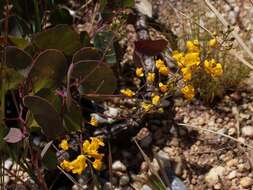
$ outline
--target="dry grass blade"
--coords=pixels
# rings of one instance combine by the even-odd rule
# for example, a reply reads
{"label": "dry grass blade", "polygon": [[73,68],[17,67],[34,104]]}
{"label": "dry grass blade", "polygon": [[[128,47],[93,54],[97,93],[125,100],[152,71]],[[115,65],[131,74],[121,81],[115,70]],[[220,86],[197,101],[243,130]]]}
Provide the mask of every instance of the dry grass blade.
{"label": "dry grass blade", "polygon": [[181,11],[172,6],[171,3],[168,3],[171,8],[172,8],[174,12],[179,14],[181,15],[192,22],[198,26],[202,29],[206,31],[212,38],[216,38],[214,34],[204,26],[200,24],[187,15]]}
{"label": "dry grass blade", "polygon": [[108,154],[108,158],[109,172],[109,178],[112,185],[113,178],[112,165],[112,159],[111,144],[109,140],[108,145],[109,153]]}
{"label": "dry grass blade", "polygon": [[59,166],[56,167],[71,181],[76,185],[79,186],[77,187],[81,189],[79,190],[84,190],[84,189],[72,176],[67,173]]}
{"label": "dry grass blade", "polygon": [[248,61],[243,58],[243,56],[242,56],[233,50],[230,50],[229,53],[235,57],[241,62],[247,66],[251,69],[253,69],[253,65],[248,62]]}
{"label": "dry grass blade", "polygon": [[221,133],[208,129],[200,128],[196,126],[191,125],[182,123],[177,123],[177,125],[182,126],[189,127],[193,128],[197,130],[200,130],[216,134],[220,136],[222,136],[230,139],[247,147],[253,150],[253,146],[245,143],[231,136]]}
{"label": "dry grass blade", "polygon": [[[253,61],[253,54],[246,44],[244,42],[237,32],[233,30],[231,33],[241,47],[250,57]],[[206,5],[209,7],[209,8],[216,16],[225,27],[228,27],[229,25],[229,24],[222,16],[216,8],[211,4],[209,0],[205,0]]]}
{"label": "dry grass blade", "polygon": [[154,168],[149,158],[144,152],[136,140],[135,138],[134,141],[140,151],[140,152],[142,155],[144,159],[147,163],[150,169],[151,173],[153,173],[153,174],[160,182],[163,186],[165,190],[166,189],[169,190],[164,183],[158,173]]}

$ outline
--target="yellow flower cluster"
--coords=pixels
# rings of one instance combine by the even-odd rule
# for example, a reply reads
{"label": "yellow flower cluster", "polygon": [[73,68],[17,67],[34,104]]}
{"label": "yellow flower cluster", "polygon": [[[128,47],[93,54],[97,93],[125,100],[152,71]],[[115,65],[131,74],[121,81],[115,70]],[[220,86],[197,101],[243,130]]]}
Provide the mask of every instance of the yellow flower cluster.
{"label": "yellow flower cluster", "polygon": [[64,149],[62,150],[67,151],[69,149],[69,145],[67,140],[65,139],[63,139],[59,145],[59,148]]}
{"label": "yellow flower cluster", "polygon": [[137,67],[135,72],[137,77],[143,77],[144,75],[143,68],[142,67],[138,67],[138,69]]}
{"label": "yellow flower cluster", "polygon": [[66,160],[63,161],[60,165],[62,168],[68,172],[73,171],[71,172],[75,174],[79,174],[79,175],[84,171],[87,166],[86,160],[88,159],[83,155],[79,155],[76,159],[70,162]]}
{"label": "yellow flower cluster", "polygon": [[200,62],[200,51],[199,44],[198,40],[190,40],[186,42],[186,45],[187,49],[186,53],[175,51],[174,51],[172,56],[175,60],[181,70],[183,77],[184,80],[187,81],[191,80],[192,76],[192,70],[193,72],[195,68],[196,70],[196,66],[199,66]]}
{"label": "yellow flower cluster", "polygon": [[142,109],[143,108],[145,112],[149,112],[154,106],[152,104],[144,102],[142,102],[141,105]]}
{"label": "yellow flower cluster", "polygon": [[98,125],[98,123],[97,119],[93,116],[92,118],[91,116],[90,125],[91,125],[95,127],[99,126]]}
{"label": "yellow flower cluster", "polygon": [[68,172],[70,172],[70,171],[75,174],[79,174],[80,175],[86,168],[88,164],[87,165],[87,161],[90,161],[91,163],[90,159],[94,159],[94,161],[92,163],[93,168],[97,170],[100,170],[102,166],[102,159],[104,155],[98,152],[98,148],[101,146],[104,146],[104,144],[102,140],[98,138],[94,137],[91,138],[91,141],[87,140],[85,140],[82,147],[83,151],[82,154],[72,161],[63,160],[60,165],[62,168]]}
{"label": "yellow flower cluster", "polygon": [[213,59],[209,60],[205,60],[204,62],[204,65],[205,71],[213,77],[217,77],[222,75],[223,73],[222,65],[219,63],[215,63],[217,62]]}
{"label": "yellow flower cluster", "polygon": [[159,60],[156,60],[155,64],[157,69],[158,69],[159,73],[164,76],[168,76],[169,72],[170,72],[169,68],[165,65],[164,61],[160,60],[162,59],[157,59]]}
{"label": "yellow flower cluster", "polygon": [[158,105],[160,102],[160,96],[158,95],[154,95],[152,98],[152,104],[154,105]]}
{"label": "yellow flower cluster", "polygon": [[168,91],[169,89],[168,85],[167,84],[163,84],[161,81],[159,84],[159,88],[162,93],[164,93]]}
{"label": "yellow flower cluster", "polygon": [[217,42],[218,41],[214,38],[208,41],[208,46],[212,48],[214,48],[216,46]]}
{"label": "yellow flower cluster", "polygon": [[195,91],[193,86],[191,85],[187,85],[181,89],[181,91],[184,95],[186,99],[191,100],[192,100],[195,95]]}
{"label": "yellow flower cluster", "polygon": [[128,89],[121,89],[120,92],[124,95],[128,97],[133,97],[135,95],[135,91],[134,93],[131,89],[126,88]]}
{"label": "yellow flower cluster", "polygon": [[155,73],[151,72],[150,71],[147,75],[147,81],[150,85],[151,84],[155,81]]}

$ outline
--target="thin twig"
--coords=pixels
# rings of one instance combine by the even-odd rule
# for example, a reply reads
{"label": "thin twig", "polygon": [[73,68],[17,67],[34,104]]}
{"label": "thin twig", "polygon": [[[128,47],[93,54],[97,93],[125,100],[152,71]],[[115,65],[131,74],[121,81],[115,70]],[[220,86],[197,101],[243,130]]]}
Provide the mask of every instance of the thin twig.
{"label": "thin twig", "polygon": [[[237,32],[234,29],[231,33],[232,35],[236,40],[243,50],[249,55],[252,60],[253,60],[253,54],[249,48],[244,42]],[[209,0],[205,0],[206,5],[209,7],[209,8],[216,16],[225,27],[229,27],[229,24],[225,19],[213,5],[211,4]]]}

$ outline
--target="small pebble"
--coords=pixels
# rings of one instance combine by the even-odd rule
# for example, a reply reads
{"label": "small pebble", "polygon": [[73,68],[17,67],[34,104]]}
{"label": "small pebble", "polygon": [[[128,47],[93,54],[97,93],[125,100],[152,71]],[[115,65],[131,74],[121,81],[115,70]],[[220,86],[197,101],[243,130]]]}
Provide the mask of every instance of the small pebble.
{"label": "small pebble", "polygon": [[229,128],[228,133],[228,135],[232,136],[233,135],[236,133],[236,129],[234,128]]}
{"label": "small pebble", "polygon": [[253,184],[253,179],[249,177],[243,177],[242,179],[241,177],[240,184],[243,188],[248,188],[252,186]]}
{"label": "small pebble", "polygon": [[229,160],[226,164],[229,168],[230,167],[237,165],[238,162],[237,159],[233,159]]}
{"label": "small pebble", "polygon": [[127,170],[126,166],[120,161],[118,160],[116,161],[112,164],[112,169],[116,171],[123,171],[123,172]]}
{"label": "small pebble", "polygon": [[219,181],[219,177],[222,177],[224,173],[225,169],[225,168],[221,166],[217,166],[213,168],[206,174],[205,179],[205,180],[209,185],[213,185],[215,184]]}
{"label": "small pebble", "polygon": [[231,179],[235,178],[237,174],[236,170],[231,171],[228,175],[227,178],[231,180]]}
{"label": "small pebble", "polygon": [[244,136],[253,137],[253,127],[251,126],[246,126],[241,129],[242,136]]}
{"label": "small pebble", "polygon": [[119,181],[120,186],[124,186],[128,184],[130,180],[128,176],[126,175],[125,175],[121,177]]}

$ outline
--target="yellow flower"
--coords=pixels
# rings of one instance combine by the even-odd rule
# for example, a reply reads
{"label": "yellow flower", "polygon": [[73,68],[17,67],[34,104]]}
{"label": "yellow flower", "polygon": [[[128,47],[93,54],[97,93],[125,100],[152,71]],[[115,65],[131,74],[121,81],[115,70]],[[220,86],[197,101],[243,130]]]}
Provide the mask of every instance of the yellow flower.
{"label": "yellow flower", "polygon": [[221,76],[223,73],[222,65],[219,63],[215,63],[217,62],[213,59],[209,60],[205,60],[204,62],[204,65],[205,71],[213,77]]}
{"label": "yellow flower", "polygon": [[217,63],[215,68],[213,70],[213,75],[215,76],[219,76],[223,75],[223,71],[222,66],[220,63]]}
{"label": "yellow flower", "polygon": [[190,68],[191,67],[185,67],[181,69],[181,71],[183,75],[183,79],[186,81],[187,81],[191,80],[192,76],[192,72]]}
{"label": "yellow flower", "polygon": [[91,116],[90,124],[95,127],[99,126],[98,125],[98,122],[96,118],[93,116],[92,118]]}
{"label": "yellow flower", "polygon": [[72,172],[73,173],[75,174],[76,173],[80,175],[85,169],[87,167],[86,158],[84,155],[79,155],[76,159],[71,162],[70,163],[71,166],[73,167]]}
{"label": "yellow flower", "polygon": [[143,77],[144,76],[143,69],[142,67],[140,67],[136,68],[136,69],[135,73],[136,71],[136,76],[139,77]]}
{"label": "yellow flower", "polygon": [[159,108],[158,111],[160,113],[164,113],[164,109],[163,108]]}
{"label": "yellow flower", "polygon": [[60,164],[61,167],[68,172],[72,170],[73,167],[71,166],[69,161],[65,160],[63,160]]}
{"label": "yellow flower", "polygon": [[152,104],[154,105],[158,105],[160,102],[160,96],[156,95],[152,97]]}
{"label": "yellow flower", "polygon": [[216,46],[217,42],[218,41],[214,38],[208,41],[208,46],[213,48],[214,47]]}
{"label": "yellow flower", "polygon": [[199,48],[199,44],[198,40],[194,40],[192,41],[190,40],[186,42],[186,45],[188,52],[199,52],[200,51]]}
{"label": "yellow flower", "polygon": [[120,92],[124,95],[128,97],[133,97],[135,94],[132,90],[128,89],[121,89]]}
{"label": "yellow flower", "polygon": [[93,157],[97,159],[102,159],[103,155],[104,154],[98,153],[98,149],[100,146],[104,146],[104,145],[103,141],[99,138],[95,137],[92,137],[91,140],[91,142],[87,140],[84,141],[83,146],[83,153],[89,157]]}
{"label": "yellow flower", "polygon": [[59,147],[65,151],[67,151],[69,149],[69,145],[67,140],[65,139],[63,139],[59,145]]}
{"label": "yellow flower", "polygon": [[164,93],[168,91],[168,85],[166,85],[161,82],[160,81],[159,86],[160,91]]}
{"label": "yellow flower", "polygon": [[95,162],[94,160],[92,164],[94,168],[94,169],[99,170],[101,170],[102,166],[102,162],[101,159],[95,159]]}
{"label": "yellow flower", "polygon": [[87,167],[86,158],[84,155],[79,155],[76,159],[70,162],[66,160],[63,161],[60,165],[63,169],[69,172],[70,171],[72,171],[72,173],[76,174],[76,173],[80,175],[85,169]]}
{"label": "yellow flower", "polygon": [[144,110],[145,112],[149,112],[153,107],[153,105],[151,104],[145,103],[147,102],[142,102],[141,106]]}
{"label": "yellow flower", "polygon": [[181,91],[184,95],[186,99],[191,100],[192,100],[195,95],[195,91],[192,85],[188,85],[184,87],[181,89]]}
{"label": "yellow flower", "polygon": [[159,73],[165,76],[169,76],[168,75],[170,71],[169,68],[165,66],[161,66],[159,69]]}
{"label": "yellow flower", "polygon": [[184,66],[198,66],[200,64],[200,60],[199,53],[195,52],[191,52],[193,53],[189,53],[185,54],[184,61]]}
{"label": "yellow flower", "polygon": [[154,82],[155,78],[155,73],[149,72],[147,76],[147,82],[150,84]]}
{"label": "yellow flower", "polygon": [[177,51],[173,51],[172,54],[172,56],[175,60],[180,68],[184,66],[184,63],[183,65],[184,61],[184,53],[181,53]]}
{"label": "yellow flower", "polygon": [[157,60],[156,60],[155,64],[157,69],[161,69],[159,68],[166,65],[165,64],[163,60],[159,59]]}

